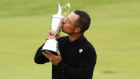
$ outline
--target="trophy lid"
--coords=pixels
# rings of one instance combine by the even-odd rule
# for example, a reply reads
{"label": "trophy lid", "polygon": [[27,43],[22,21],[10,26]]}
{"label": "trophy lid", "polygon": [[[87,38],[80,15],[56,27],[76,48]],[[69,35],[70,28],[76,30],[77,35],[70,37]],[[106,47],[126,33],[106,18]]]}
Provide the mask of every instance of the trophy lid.
{"label": "trophy lid", "polygon": [[[57,1],[58,5],[58,11],[56,15],[58,16],[62,16],[65,17],[63,16],[66,15],[66,13],[67,13],[69,12],[70,8],[70,3],[66,4],[66,5],[61,7],[59,3]],[[65,9],[67,5],[69,8],[67,12],[65,12],[64,13],[64,15],[61,14],[63,13],[62,12],[62,10],[64,7]]]}
{"label": "trophy lid", "polygon": [[58,11],[57,15],[63,16],[62,15],[62,9],[59,3],[57,1],[58,5]]}

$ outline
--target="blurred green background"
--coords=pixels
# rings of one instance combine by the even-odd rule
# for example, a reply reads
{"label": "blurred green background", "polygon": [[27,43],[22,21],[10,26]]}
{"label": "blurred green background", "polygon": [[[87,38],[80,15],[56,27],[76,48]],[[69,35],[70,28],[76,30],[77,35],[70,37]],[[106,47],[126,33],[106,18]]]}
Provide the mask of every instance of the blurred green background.
{"label": "blurred green background", "polygon": [[[90,28],[85,34],[87,38],[94,46],[96,50],[98,58],[97,57],[97,62],[94,73],[94,79],[140,79],[140,30],[139,32],[140,26],[140,0],[71,0],[71,11],[78,9],[86,11],[90,15],[92,20]],[[45,41],[44,39],[50,28],[52,15],[57,13],[58,7],[56,2],[60,2],[63,6],[69,0],[11,0],[0,0],[0,79],[51,79],[51,63],[40,65],[34,63],[34,57],[35,53],[39,46],[41,46]],[[62,37],[67,34],[62,33]]]}

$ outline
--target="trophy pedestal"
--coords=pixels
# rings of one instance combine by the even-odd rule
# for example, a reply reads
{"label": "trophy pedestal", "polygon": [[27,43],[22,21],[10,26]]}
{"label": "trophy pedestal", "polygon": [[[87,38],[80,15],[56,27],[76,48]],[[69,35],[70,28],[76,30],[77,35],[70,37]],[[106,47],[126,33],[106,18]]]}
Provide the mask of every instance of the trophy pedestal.
{"label": "trophy pedestal", "polygon": [[42,51],[44,52],[48,51],[55,55],[57,55],[58,47],[58,42],[54,39],[49,39],[51,40],[47,40],[42,48],[41,52]]}

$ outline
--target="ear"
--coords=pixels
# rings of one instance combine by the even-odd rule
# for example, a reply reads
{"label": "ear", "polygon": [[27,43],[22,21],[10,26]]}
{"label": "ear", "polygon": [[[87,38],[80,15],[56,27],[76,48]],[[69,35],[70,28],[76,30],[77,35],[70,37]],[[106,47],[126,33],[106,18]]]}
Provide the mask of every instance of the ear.
{"label": "ear", "polygon": [[81,30],[81,28],[77,27],[76,27],[74,32],[77,33],[79,33]]}

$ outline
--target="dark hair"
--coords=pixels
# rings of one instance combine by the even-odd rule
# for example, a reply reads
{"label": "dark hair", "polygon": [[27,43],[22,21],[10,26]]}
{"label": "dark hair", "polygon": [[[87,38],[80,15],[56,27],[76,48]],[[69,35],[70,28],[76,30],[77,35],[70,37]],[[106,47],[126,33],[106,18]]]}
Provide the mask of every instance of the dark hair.
{"label": "dark hair", "polygon": [[79,10],[74,11],[74,13],[78,15],[79,15],[79,17],[76,21],[76,26],[80,27],[81,31],[81,33],[83,33],[89,28],[91,20],[89,16],[86,12]]}

